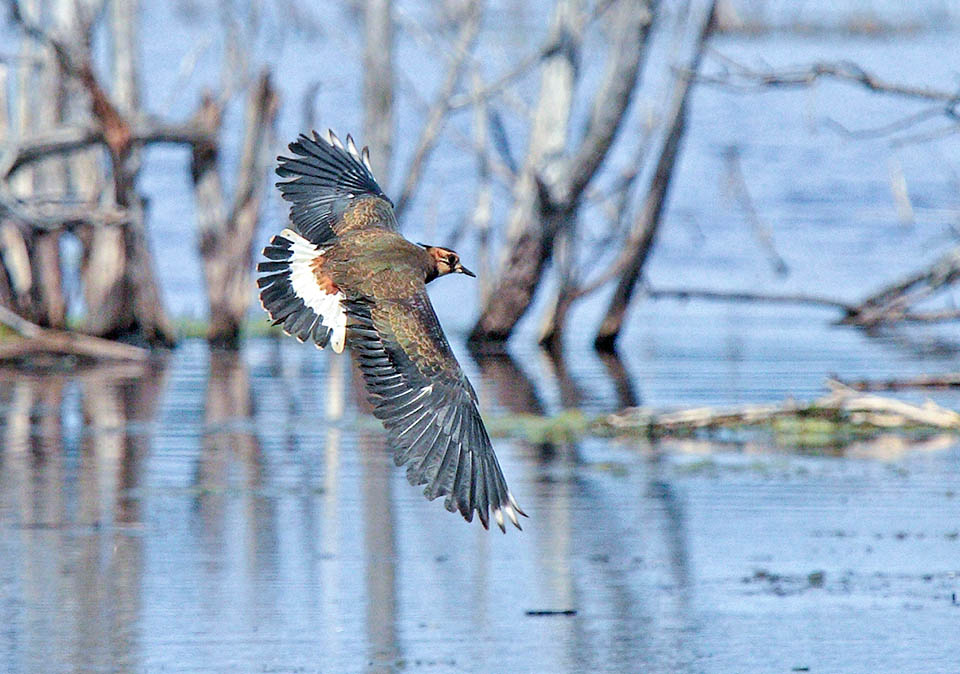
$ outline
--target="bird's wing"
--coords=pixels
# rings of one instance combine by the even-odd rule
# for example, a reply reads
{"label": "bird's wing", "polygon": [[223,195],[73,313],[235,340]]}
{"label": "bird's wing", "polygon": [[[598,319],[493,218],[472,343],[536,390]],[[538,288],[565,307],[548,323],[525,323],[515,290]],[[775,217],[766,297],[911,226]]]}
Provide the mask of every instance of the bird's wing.
{"label": "bird's wing", "polygon": [[293,157],[279,156],[276,172],[280,177],[291,179],[277,183],[283,198],[292,203],[290,217],[296,231],[316,246],[325,246],[349,228],[376,227],[397,231],[397,223],[392,204],[378,185],[372,173],[367,147],[360,152],[349,134],[345,145],[330,131],[325,139],[314,131],[311,137],[304,135],[288,146]]}
{"label": "bird's wing", "polygon": [[424,493],[429,500],[446,495],[445,507],[451,512],[459,511],[468,522],[476,511],[484,527],[488,528],[490,508],[499,527],[504,530],[504,514],[519,528],[518,515],[524,515],[507,486],[479,412],[476,395],[450,348],[424,288],[410,297],[378,302],[364,298],[347,300],[348,327],[347,339],[361,369],[375,414],[386,426],[396,465],[407,465],[407,478],[413,485],[426,485]]}

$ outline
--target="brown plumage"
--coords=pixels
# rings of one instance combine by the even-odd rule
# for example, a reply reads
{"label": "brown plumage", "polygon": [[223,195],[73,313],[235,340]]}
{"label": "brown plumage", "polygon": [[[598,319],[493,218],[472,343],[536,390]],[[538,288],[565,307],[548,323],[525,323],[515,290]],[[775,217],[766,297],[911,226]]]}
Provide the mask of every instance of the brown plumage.
{"label": "brown plumage", "polygon": [[504,515],[520,529],[518,515],[525,515],[508,489],[481,418],[476,393],[457,362],[430,303],[425,284],[449,273],[472,275],[453,250],[409,242],[399,234],[393,207],[372,176],[366,147],[360,153],[349,135],[345,147],[331,131],[325,139],[314,132],[312,138],[303,136],[289,146],[294,157],[279,157],[278,175],[289,179],[277,185],[290,205],[291,228],[283,230],[263,252],[267,260],[258,264],[261,303],[275,324],[302,341],[312,340],[320,349],[329,344],[339,353],[348,344],[359,365],[374,413],[385,425],[397,465],[406,465],[409,482],[424,486],[427,499],[446,496],[445,507],[471,521],[475,512],[488,528],[490,511],[501,530],[505,530]]}

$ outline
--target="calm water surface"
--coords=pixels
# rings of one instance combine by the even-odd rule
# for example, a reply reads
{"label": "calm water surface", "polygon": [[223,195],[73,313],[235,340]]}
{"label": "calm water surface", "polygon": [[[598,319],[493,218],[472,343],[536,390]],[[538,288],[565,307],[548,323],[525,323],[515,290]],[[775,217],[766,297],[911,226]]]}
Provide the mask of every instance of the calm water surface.
{"label": "calm water surface", "polygon": [[[374,419],[356,410],[345,361],[301,347],[264,340],[251,343],[243,356],[209,352],[201,342],[190,342],[154,365],[97,367],[71,376],[0,373],[0,669],[13,672],[121,671],[444,672],[605,672],[858,671],[956,671],[960,621],[960,445],[944,437],[911,446],[895,440],[851,447],[842,455],[802,455],[789,449],[674,441],[653,446],[633,439],[546,445],[497,439],[496,447],[513,489],[530,515],[523,532],[486,532],[425,501],[387,457]],[[532,407],[536,387],[511,361],[496,359],[470,368],[487,402],[495,390],[511,392],[485,408],[488,418]],[[575,615],[527,615],[539,611],[576,611]]]}

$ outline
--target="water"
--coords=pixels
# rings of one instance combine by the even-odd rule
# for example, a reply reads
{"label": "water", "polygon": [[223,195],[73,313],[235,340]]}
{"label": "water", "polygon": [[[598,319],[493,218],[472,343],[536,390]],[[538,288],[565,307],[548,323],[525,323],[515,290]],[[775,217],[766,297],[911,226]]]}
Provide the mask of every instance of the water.
{"label": "water", "polygon": [[[3,451],[0,466],[0,668],[17,672],[104,671],[726,672],[731,671],[951,671],[955,669],[960,587],[960,447],[953,438],[935,438],[915,447],[893,441],[852,447],[844,456],[809,456],[752,445],[724,448],[702,442],[583,441],[575,445],[543,446],[499,438],[495,445],[513,489],[530,516],[523,532],[487,532],[424,500],[389,460],[373,421],[349,404],[343,417],[331,421],[325,409],[336,391],[326,358],[298,345],[252,342],[243,355],[208,354],[204,344],[191,341],[154,366],[101,366],[64,377],[0,373]],[[514,390],[504,404],[522,408],[524,383],[507,364],[493,362],[478,379],[483,390]],[[576,615],[527,615],[531,611],[575,611]]]}
{"label": "water", "polygon": [[[197,340],[148,365],[107,365],[60,373],[0,371],[0,671],[477,672],[955,672],[960,661],[960,442],[947,435],[912,444],[897,437],[818,454],[769,444],[589,439],[559,446],[495,437],[496,450],[513,491],[530,515],[523,532],[487,532],[425,501],[389,460],[378,424],[357,407],[346,361],[292,342],[253,339],[240,356],[212,353]],[[854,300],[931,259],[955,242],[957,139],[893,148],[885,141],[852,141],[825,130],[827,115],[856,128],[889,121],[917,108],[826,83],[811,93],[782,91],[753,95],[698,88],[662,232],[648,269],[649,284],[817,293]],[[462,343],[477,310],[470,278],[440,279],[431,290],[439,316],[492,421],[511,413],[555,413],[573,404],[594,415],[638,403],[660,407],[739,404],[821,396],[827,376],[855,379],[958,370],[956,326],[913,328],[871,335],[831,325],[837,315],[825,310],[665,301],[636,303],[621,343],[621,363],[603,361],[588,347],[605,297],[586,302],[574,312],[564,362],[558,367],[532,346],[545,291],[504,356],[474,360]],[[278,3],[264,5],[263,31],[250,49],[274,65],[285,102],[277,135],[290,139],[302,128],[301,97],[318,80],[317,126],[357,132],[360,118],[355,16],[341,4],[292,16]],[[852,58],[887,79],[952,88],[960,65],[954,26],[880,40],[827,36],[720,36],[713,47],[745,63],[784,66],[831,58]],[[143,177],[166,304],[177,315],[203,315],[202,279],[196,253],[185,152],[158,147],[147,152]],[[145,63],[177,64],[195,48],[198,65],[182,83],[175,67],[152,68],[147,101],[151,109],[186,118],[201,87],[217,83],[219,36],[216,14],[201,2],[145,3]],[[473,202],[473,159],[447,138],[428,168],[425,187],[403,225],[406,235],[444,244]],[[725,184],[725,153],[736,146],[749,190],[791,272],[783,278],[774,274]],[[527,51],[542,21],[536,5],[506,2],[492,7],[515,22],[483,56],[491,75]],[[400,110],[395,185],[415,140],[421,113],[407,97]],[[406,37],[400,47],[424,99],[442,74]],[[915,222],[898,222],[888,178],[895,165],[903,169],[913,202]],[[284,207],[273,194],[267,204],[260,239],[280,228]],[[226,120],[225,155],[236,156],[241,118],[235,110]],[[804,2],[811,23],[830,23],[834,7]],[[637,101],[633,120],[660,103],[653,93]],[[477,254],[472,236],[456,242],[466,261]],[[612,157],[615,170],[631,157],[629,142]],[[898,3],[877,3],[883,17],[905,12]],[[936,401],[960,409],[957,393],[938,393]],[[771,2],[771,14],[792,16],[793,7]],[[409,2],[404,19],[430,19]],[[469,133],[466,117],[450,122]]]}

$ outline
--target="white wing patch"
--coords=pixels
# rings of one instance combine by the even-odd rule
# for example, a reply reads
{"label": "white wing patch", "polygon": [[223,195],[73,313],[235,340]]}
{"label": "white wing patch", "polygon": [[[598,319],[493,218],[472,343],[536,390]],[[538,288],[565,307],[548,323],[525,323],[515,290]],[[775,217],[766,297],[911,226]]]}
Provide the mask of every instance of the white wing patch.
{"label": "white wing patch", "polygon": [[323,255],[323,251],[302,236],[290,229],[284,229],[280,235],[292,242],[290,262],[290,281],[295,295],[299,298],[320,317],[322,323],[332,331],[330,342],[334,351],[340,354],[343,350],[345,341],[346,313],[341,303],[344,298],[343,292],[327,293],[318,285],[312,263],[318,257]]}

